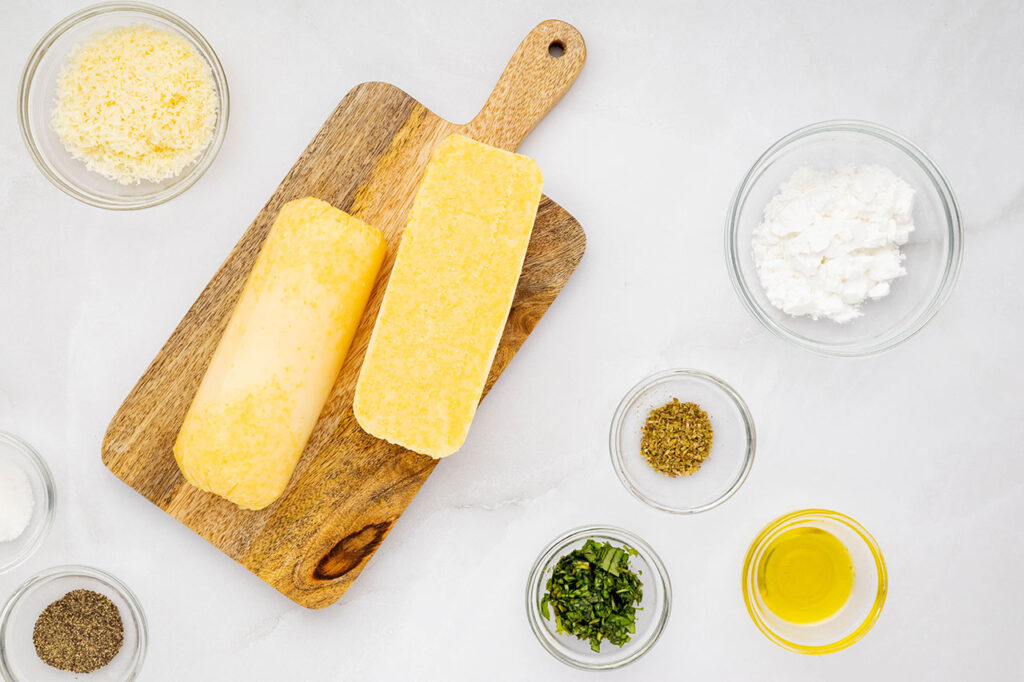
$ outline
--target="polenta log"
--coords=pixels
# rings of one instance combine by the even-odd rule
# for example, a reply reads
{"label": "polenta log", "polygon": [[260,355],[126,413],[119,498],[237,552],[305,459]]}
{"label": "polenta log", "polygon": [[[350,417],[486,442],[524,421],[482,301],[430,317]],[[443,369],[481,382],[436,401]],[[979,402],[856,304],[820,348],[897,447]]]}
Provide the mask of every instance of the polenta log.
{"label": "polenta log", "polygon": [[540,200],[542,176],[534,160],[456,135],[440,143],[428,165],[413,204],[357,383],[354,401],[354,416],[367,433],[437,459],[456,452],[464,442],[479,401],[510,310]]}
{"label": "polenta log", "polygon": [[305,198],[285,203],[276,218],[183,423],[173,452],[185,479],[193,485],[226,498],[244,509],[261,509],[282,495],[335,381],[363,313],[386,251],[384,238],[378,230],[316,198]]}

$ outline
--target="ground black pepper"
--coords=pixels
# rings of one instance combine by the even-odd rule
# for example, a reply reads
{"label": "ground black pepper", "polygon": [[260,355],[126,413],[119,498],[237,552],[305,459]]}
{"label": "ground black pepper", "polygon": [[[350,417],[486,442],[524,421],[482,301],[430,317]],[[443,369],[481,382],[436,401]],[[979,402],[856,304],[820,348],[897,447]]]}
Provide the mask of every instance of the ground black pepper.
{"label": "ground black pepper", "polygon": [[122,647],[124,636],[123,624],[117,606],[106,596],[90,590],[80,589],[69,592],[45,608],[36,621],[33,633],[33,641],[37,654],[42,661],[54,668],[79,673],[90,673],[106,666],[117,654]]}

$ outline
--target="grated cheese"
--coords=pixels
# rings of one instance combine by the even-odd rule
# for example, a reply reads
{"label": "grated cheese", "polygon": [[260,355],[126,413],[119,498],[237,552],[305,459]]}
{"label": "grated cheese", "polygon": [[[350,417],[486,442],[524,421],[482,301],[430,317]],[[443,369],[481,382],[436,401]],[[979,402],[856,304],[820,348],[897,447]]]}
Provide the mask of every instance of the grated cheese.
{"label": "grated cheese", "polygon": [[175,33],[139,24],[100,31],[75,48],[59,74],[57,85],[57,100],[52,119],[54,129],[68,151],[90,169],[122,184],[137,184],[143,181],[159,182],[177,176],[200,156],[212,139],[218,112],[216,88],[210,66],[189,41]]}

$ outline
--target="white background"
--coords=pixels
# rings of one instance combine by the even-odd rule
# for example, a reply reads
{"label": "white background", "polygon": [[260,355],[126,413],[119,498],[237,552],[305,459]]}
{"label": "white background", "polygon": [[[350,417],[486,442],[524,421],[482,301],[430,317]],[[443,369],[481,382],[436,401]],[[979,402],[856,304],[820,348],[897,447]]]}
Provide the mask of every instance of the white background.
{"label": "white background", "polygon": [[[675,590],[674,610],[662,640],[641,660],[603,680],[706,680],[1019,679],[1022,673],[1024,510],[1022,315],[1024,184],[1024,10],[1017,2],[479,2],[229,2],[164,0],[208,38],[224,63],[233,99],[227,141],[210,171],[187,193],[163,206],[123,214],[90,208],[58,192],[33,166],[18,135],[14,101],[21,68],[38,37],[81,3],[2,0],[0,44],[0,428],[18,433],[43,452],[58,479],[59,509],[52,534],[31,561],[0,578],[0,601],[37,570],[69,561],[108,568],[138,592],[149,617],[152,638],[143,680],[581,680],[586,676],[551,659],[529,632],[522,603],[527,570],[542,546],[567,528],[599,521],[624,526],[650,541],[668,565]],[[520,39],[539,21],[554,17],[573,22],[587,39],[588,61],[573,89],[519,149],[540,161],[548,194],[578,218],[589,236],[588,252],[572,280],[482,406],[465,449],[440,465],[356,583],[336,605],[316,613],[296,606],[121,483],[100,462],[100,443],[108,420],[178,321],[339,99],[361,80],[391,81],[449,120],[466,121],[478,110]],[[729,283],[722,249],[724,213],[738,179],[764,147],[799,126],[834,117],[866,118],[902,131],[926,149],[948,175],[961,202],[967,233],[964,269],[951,301],[920,335],[888,354],[859,362],[817,358],[764,332],[742,308]],[[609,465],[606,441],[609,419],[624,390],[650,372],[680,365],[720,374],[748,400],[758,428],[758,456],[747,484],[726,505],[696,518],[681,518],[651,510],[624,492]],[[746,615],[739,587],[742,558],[756,531],[781,513],[808,506],[834,507],[859,519],[882,544],[890,572],[890,595],[875,629],[851,650],[809,658],[782,650],[760,635]]]}

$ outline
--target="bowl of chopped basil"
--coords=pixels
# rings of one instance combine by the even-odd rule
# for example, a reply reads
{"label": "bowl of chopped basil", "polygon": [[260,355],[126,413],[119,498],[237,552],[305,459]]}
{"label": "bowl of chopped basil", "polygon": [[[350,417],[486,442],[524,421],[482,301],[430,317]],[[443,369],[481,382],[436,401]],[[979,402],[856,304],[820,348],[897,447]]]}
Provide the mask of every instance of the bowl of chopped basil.
{"label": "bowl of chopped basil", "polygon": [[659,640],[669,615],[671,604],[671,585],[665,566],[652,548],[640,538],[620,527],[590,526],[572,530],[558,537],[544,548],[531,570],[526,591],[526,605],[529,623],[538,640],[551,655],[565,664],[584,670],[603,670],[621,667],[640,658]]}

